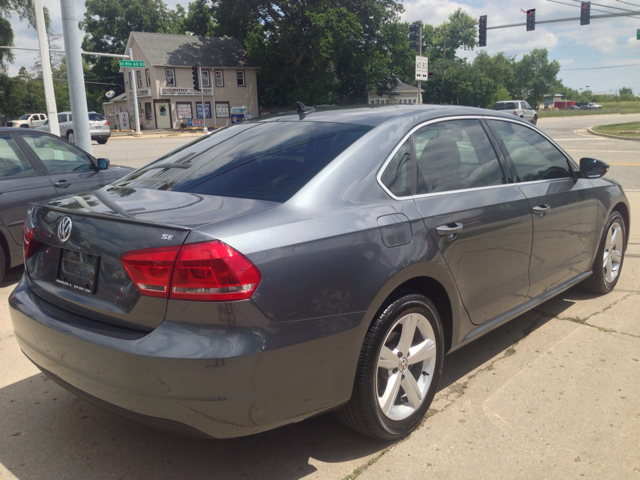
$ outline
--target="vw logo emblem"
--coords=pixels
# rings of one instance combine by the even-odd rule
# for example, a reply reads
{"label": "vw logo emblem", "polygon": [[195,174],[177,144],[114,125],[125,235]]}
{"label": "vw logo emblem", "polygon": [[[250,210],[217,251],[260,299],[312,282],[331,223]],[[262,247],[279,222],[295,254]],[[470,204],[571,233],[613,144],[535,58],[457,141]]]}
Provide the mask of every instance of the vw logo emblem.
{"label": "vw logo emblem", "polygon": [[60,222],[58,226],[58,237],[61,242],[66,242],[70,237],[72,229],[72,221],[69,216],[65,216]]}
{"label": "vw logo emblem", "polygon": [[406,357],[402,357],[400,360],[400,362],[399,369],[401,373],[404,373],[407,369],[409,365],[408,360]]}

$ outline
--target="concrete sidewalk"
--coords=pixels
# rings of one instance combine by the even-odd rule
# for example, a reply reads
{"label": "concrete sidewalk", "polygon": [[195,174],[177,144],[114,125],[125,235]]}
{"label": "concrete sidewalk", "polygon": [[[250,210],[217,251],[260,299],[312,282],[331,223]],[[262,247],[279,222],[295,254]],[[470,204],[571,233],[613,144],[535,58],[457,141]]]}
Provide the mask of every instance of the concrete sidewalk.
{"label": "concrete sidewalk", "polygon": [[640,192],[627,192],[632,204],[631,238],[620,280],[614,293],[599,297],[584,294],[576,287],[446,357],[441,387],[423,425],[405,440],[391,444],[364,438],[341,425],[331,413],[258,435],[238,439],[219,441],[186,438],[158,431],[110,414],[76,397],[46,379],[18,350],[8,316],[7,299],[22,271],[13,268],[0,290],[0,480],[77,478],[230,479],[325,479],[524,478],[640,478],[640,242]]}

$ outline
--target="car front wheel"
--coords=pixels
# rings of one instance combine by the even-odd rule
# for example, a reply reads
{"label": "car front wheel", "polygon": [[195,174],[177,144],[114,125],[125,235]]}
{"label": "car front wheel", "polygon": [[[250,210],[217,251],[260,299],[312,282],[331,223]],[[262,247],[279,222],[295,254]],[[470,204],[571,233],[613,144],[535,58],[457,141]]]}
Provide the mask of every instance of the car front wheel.
{"label": "car front wheel", "polygon": [[623,264],[625,250],[626,230],[624,219],[618,211],[613,211],[609,216],[605,227],[593,265],[593,274],[583,284],[584,288],[592,293],[601,294],[606,294],[612,291],[618,282]]}
{"label": "car front wheel", "polygon": [[431,301],[422,295],[410,294],[402,297],[389,305],[372,324],[365,338],[360,354],[352,396],[348,404],[337,412],[340,419],[348,426],[361,433],[378,439],[393,440],[407,435],[421,423],[435,395],[441,374],[444,358],[444,346],[443,333],[439,314]]}
{"label": "car front wheel", "polygon": [[73,131],[69,131],[67,134],[67,141],[72,144],[75,144],[75,136]]}

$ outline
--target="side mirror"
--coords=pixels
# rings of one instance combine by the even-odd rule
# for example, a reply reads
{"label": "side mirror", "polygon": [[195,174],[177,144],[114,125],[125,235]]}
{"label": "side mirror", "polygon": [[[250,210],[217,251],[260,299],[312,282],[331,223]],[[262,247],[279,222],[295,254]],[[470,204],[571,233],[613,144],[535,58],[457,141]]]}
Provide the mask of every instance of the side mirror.
{"label": "side mirror", "polygon": [[97,159],[98,163],[98,170],[105,170],[109,168],[110,164],[110,163],[109,159],[103,158],[99,158]]}
{"label": "side mirror", "polygon": [[599,178],[605,175],[609,169],[610,165],[605,162],[596,159],[590,158],[580,158],[580,171],[582,178],[586,178],[591,179]]}

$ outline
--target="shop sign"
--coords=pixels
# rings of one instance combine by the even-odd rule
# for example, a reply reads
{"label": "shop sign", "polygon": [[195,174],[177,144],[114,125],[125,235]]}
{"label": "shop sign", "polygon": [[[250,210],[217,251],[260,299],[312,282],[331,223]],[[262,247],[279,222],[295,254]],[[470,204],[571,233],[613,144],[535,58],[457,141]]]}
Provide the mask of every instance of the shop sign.
{"label": "shop sign", "polygon": [[230,116],[229,107],[228,103],[220,103],[216,102],[216,117],[219,118],[229,118]]}
{"label": "shop sign", "polygon": [[192,118],[192,107],[190,103],[188,104],[183,104],[177,103],[176,106],[177,110],[177,114],[179,119]]}
{"label": "shop sign", "polygon": [[[138,89],[136,93],[137,93],[137,97],[150,97],[151,95],[151,89],[146,88],[148,89]],[[133,98],[133,90],[131,90],[127,93],[129,98]]]}
{"label": "shop sign", "polygon": [[[202,93],[201,91],[197,91],[193,88],[181,87],[160,87],[160,95],[168,96],[179,95],[201,95]],[[204,95],[212,95],[212,88],[203,88]]]}
{"label": "shop sign", "polygon": [[241,115],[245,114],[247,109],[245,106],[240,106],[242,107],[231,107],[231,112],[229,112],[233,115]]}
{"label": "shop sign", "polygon": [[187,125],[190,127],[203,127],[204,125],[204,120],[202,119],[191,119],[191,118],[187,120]]}

